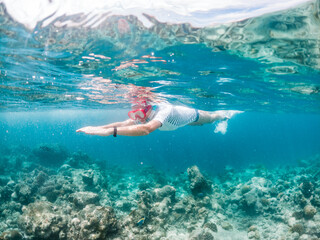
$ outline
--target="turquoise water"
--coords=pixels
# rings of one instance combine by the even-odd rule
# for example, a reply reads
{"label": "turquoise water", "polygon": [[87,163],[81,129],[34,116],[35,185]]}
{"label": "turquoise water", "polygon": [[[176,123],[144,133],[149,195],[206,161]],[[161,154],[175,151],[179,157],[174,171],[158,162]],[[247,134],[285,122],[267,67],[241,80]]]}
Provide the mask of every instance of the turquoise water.
{"label": "turquoise water", "polygon": [[82,150],[91,156],[104,161],[110,165],[116,164],[128,166],[138,166],[142,163],[154,166],[165,171],[176,172],[184,171],[190,165],[197,164],[211,174],[215,174],[222,171],[226,165],[243,168],[251,164],[262,164],[271,167],[290,164],[296,164],[298,160],[312,156],[319,153],[320,145],[319,139],[320,133],[320,117],[316,114],[286,113],[279,114],[273,113],[245,113],[230,120],[226,135],[214,133],[214,125],[210,125],[199,127],[186,126],[173,132],[165,132],[157,131],[145,137],[102,137],[83,135],[74,132],[80,127],[90,125],[102,125],[107,123],[126,119],[126,111],[111,110],[107,111],[57,110],[58,111],[29,113],[21,112],[16,112],[2,114],[1,128],[5,145],[22,145],[32,148],[41,143],[59,143],[74,151]]}
{"label": "turquoise water", "polygon": [[[99,19],[100,24],[90,24],[91,14],[63,15],[47,22],[43,20],[31,28],[10,15],[5,3],[0,3],[0,120],[1,204],[12,211],[0,213],[0,239],[118,239],[209,239],[201,236],[209,233],[196,233],[212,220],[218,226],[218,233],[210,233],[216,239],[260,239],[251,237],[249,227],[257,224],[262,239],[281,239],[297,239],[304,234],[308,237],[320,237],[319,231],[311,230],[310,224],[318,225],[319,213],[309,219],[303,207],[311,205],[318,211],[320,205],[311,199],[319,199],[319,182],[318,178],[320,146],[320,61],[319,54],[320,24],[319,1],[311,1],[296,7],[239,21],[196,27],[188,23],[163,22],[149,15],[144,16],[154,25],[146,26],[139,17],[131,15],[112,15]],[[75,133],[76,129],[89,125],[100,125],[126,120],[132,101],[138,97],[147,98],[159,103],[163,101],[209,111],[222,110],[239,110],[245,112],[230,119],[226,134],[214,133],[215,124],[198,127],[187,126],[172,132],[156,131],[145,137],[99,137]],[[98,195],[99,204],[94,196],[90,201],[98,206],[112,207],[121,230],[106,232],[96,238],[92,235],[81,235],[68,216],[87,216],[74,194],[85,191]],[[70,206],[70,213],[55,212],[64,219],[57,234],[49,227],[43,232],[22,227],[29,219],[44,228],[31,213],[41,208],[40,215],[46,212],[35,203],[48,200],[50,206]],[[240,187],[247,185],[276,205],[263,210],[238,203],[233,194],[239,190],[244,196],[247,192]],[[187,187],[192,178],[188,169],[195,164],[213,185],[213,194],[202,190],[196,194]],[[164,209],[172,209],[164,215],[157,215],[157,202],[163,203],[155,190],[166,185],[176,188],[176,199],[166,203]],[[179,212],[178,204],[183,201],[186,209],[192,205],[206,206],[204,196],[222,208],[208,207],[205,217],[194,218],[195,213],[183,220],[183,216],[192,212]],[[292,214],[281,220],[274,215],[282,210],[291,209],[295,203],[305,212],[290,225]],[[41,190],[47,182],[54,182],[64,193],[58,192],[54,198]],[[94,186],[86,183],[85,176],[95,170]],[[44,172],[47,180],[36,186],[29,184],[42,176],[39,172]],[[312,198],[302,190],[309,180],[312,184]],[[300,188],[306,200],[305,204],[296,201]],[[154,202],[141,206],[148,194],[152,194]],[[256,177],[264,178],[276,185],[263,185]],[[262,211],[270,222],[259,225]],[[278,220],[281,226],[277,232],[269,233]],[[147,220],[140,226],[133,224],[143,217]],[[89,158],[76,157],[73,152],[80,152]],[[145,194],[141,183],[151,185]],[[232,232],[224,223],[229,221],[233,226]],[[66,159],[57,146],[68,152]],[[180,220],[196,227],[184,226]],[[101,220],[106,216],[97,210]],[[150,228],[155,227],[161,229],[160,233]],[[131,201],[126,209],[121,205]],[[210,13],[198,12],[202,17]],[[21,185],[29,189],[23,193]],[[277,189],[277,194],[272,195],[273,188]],[[245,221],[251,224],[236,224]],[[68,237],[65,232],[73,232]],[[76,165],[72,160],[81,162]],[[76,184],[68,189],[69,184]],[[287,185],[279,180],[287,181]]]}

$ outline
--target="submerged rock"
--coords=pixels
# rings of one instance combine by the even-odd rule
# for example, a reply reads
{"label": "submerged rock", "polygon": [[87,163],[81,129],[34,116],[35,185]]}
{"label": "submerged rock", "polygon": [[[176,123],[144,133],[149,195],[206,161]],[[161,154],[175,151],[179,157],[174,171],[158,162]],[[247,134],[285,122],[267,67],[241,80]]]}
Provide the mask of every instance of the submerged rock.
{"label": "submerged rock", "polygon": [[311,197],[313,193],[314,187],[312,183],[308,181],[303,181],[300,185],[301,192],[303,193],[304,197],[309,198]]}
{"label": "submerged rock", "polygon": [[152,195],[147,191],[142,191],[137,193],[137,196],[139,200],[139,207],[144,211],[149,211],[149,210],[151,207],[153,202],[152,199]]}
{"label": "submerged rock", "polygon": [[152,207],[149,212],[150,215],[156,216],[160,218],[160,219],[164,219],[168,218],[171,211],[171,207],[172,203],[170,199],[169,198],[165,198],[160,202],[156,202]]}
{"label": "submerged rock", "polygon": [[218,229],[216,224],[212,222],[209,222],[205,224],[204,227],[204,228],[208,228],[209,229],[213,232],[218,232]]}
{"label": "submerged rock", "polygon": [[204,229],[196,229],[198,230],[194,230],[190,235],[188,239],[193,240],[214,240],[214,238],[213,234],[209,231],[207,231],[206,229],[202,230]]}
{"label": "submerged rock", "polygon": [[291,231],[294,232],[299,233],[297,234],[302,235],[305,231],[305,226],[304,228],[303,224],[299,223],[294,224],[291,228]]}
{"label": "submerged rock", "polygon": [[267,211],[273,211],[273,203],[272,205],[274,199],[270,198],[272,186],[271,181],[264,178],[258,177],[254,177],[241,187],[235,192],[231,198],[233,202],[238,202],[240,208],[248,214],[252,215],[259,214],[263,213]]}
{"label": "submerged rock", "polygon": [[91,170],[89,170],[82,173],[82,179],[85,184],[89,187],[93,187],[94,185],[94,172]]}
{"label": "submerged rock", "polygon": [[172,202],[173,201],[175,200],[175,196],[176,190],[174,187],[167,185],[161,188],[155,188],[153,191],[153,197],[155,201],[161,201],[166,197],[170,198]]}
{"label": "submerged rock", "polygon": [[99,195],[95,193],[91,192],[78,192],[71,194],[69,197],[70,201],[74,203],[76,207],[80,208],[84,208],[86,205],[91,204],[98,204],[99,202]]}
{"label": "submerged rock", "polygon": [[24,239],[22,235],[19,230],[15,229],[11,229],[13,230],[8,230],[4,232],[0,235],[0,240],[20,240]]}
{"label": "submerged rock", "polygon": [[189,168],[188,167],[187,171],[190,182],[190,183],[189,187],[193,195],[198,197],[208,193],[211,193],[212,191],[212,183],[204,177],[197,166],[193,166]]}
{"label": "submerged rock", "polygon": [[61,199],[68,199],[69,195],[75,192],[81,191],[79,188],[80,186],[74,183],[73,179],[72,179],[68,176],[61,175],[60,173],[56,175],[55,173],[50,174],[46,180],[42,179],[45,175],[42,176],[41,179],[42,184],[39,185],[39,182],[33,186],[36,190],[35,194],[42,197],[45,196],[48,201],[53,202],[60,198]]}
{"label": "submerged rock", "polygon": [[52,203],[45,201],[37,201],[39,202],[32,203],[23,208],[23,213],[19,220],[19,226],[29,238],[34,239],[80,239],[87,240],[106,239],[111,235],[118,230],[119,227],[113,209],[110,207],[103,207],[90,204],[78,212],[69,208],[53,205]]}
{"label": "submerged rock", "polygon": [[249,227],[248,232],[248,238],[251,239],[260,239],[260,234],[258,230],[257,226],[253,225]]}
{"label": "submerged rock", "polygon": [[60,145],[56,144],[42,144],[35,148],[32,152],[37,162],[42,165],[47,166],[60,166],[67,159],[68,155],[68,153],[66,149]]}
{"label": "submerged rock", "polygon": [[233,227],[229,222],[225,222],[225,221],[221,223],[221,227],[225,230],[228,230],[229,231],[233,229]]}
{"label": "submerged rock", "polygon": [[26,204],[30,203],[33,199],[33,192],[34,192],[30,185],[25,184],[27,183],[21,182],[15,186],[15,191],[13,195],[12,193],[12,197],[17,200],[17,201],[21,203]]}
{"label": "submerged rock", "polygon": [[41,187],[49,178],[48,174],[42,171],[39,171],[37,176],[35,178],[34,183],[36,186],[37,187]]}
{"label": "submerged rock", "polygon": [[174,211],[179,214],[184,214],[186,211],[186,207],[182,202],[178,202],[178,203],[174,205],[173,210]]}
{"label": "submerged rock", "polygon": [[260,239],[260,235],[258,231],[251,231],[249,232],[248,233],[248,238],[251,239]]}
{"label": "submerged rock", "polygon": [[149,182],[143,182],[139,183],[138,187],[140,191],[147,190],[147,189],[151,189],[153,186],[153,184]]}
{"label": "submerged rock", "polygon": [[66,163],[67,164],[74,168],[88,168],[90,164],[93,164],[94,162],[87,154],[80,151],[74,153],[69,157],[67,158]]}
{"label": "submerged rock", "polygon": [[68,220],[66,215],[60,212],[56,211],[56,207],[52,203],[45,201],[37,201],[39,202],[32,203],[27,206],[23,208],[23,213],[19,220],[19,225],[21,229],[23,229],[26,235],[34,239],[66,239],[60,236],[65,236],[67,229],[67,224]]}
{"label": "submerged rock", "polygon": [[312,219],[317,212],[316,207],[315,209],[312,205],[308,205],[306,206],[305,206],[303,211],[304,213],[304,217],[307,219]]}
{"label": "submerged rock", "polygon": [[68,227],[69,227],[67,235],[67,239],[80,239],[87,240],[106,239],[110,236],[117,232],[119,228],[118,223],[115,216],[114,210],[110,207],[104,207],[92,205],[88,205],[78,213],[74,218],[70,220]]}

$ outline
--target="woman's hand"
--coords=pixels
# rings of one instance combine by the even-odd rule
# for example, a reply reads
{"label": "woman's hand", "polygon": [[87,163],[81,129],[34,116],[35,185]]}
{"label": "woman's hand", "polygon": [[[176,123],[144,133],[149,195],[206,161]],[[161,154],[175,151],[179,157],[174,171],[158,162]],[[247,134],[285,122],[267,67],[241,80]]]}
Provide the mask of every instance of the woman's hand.
{"label": "woman's hand", "polygon": [[75,131],[78,132],[82,132],[89,135],[108,136],[112,135],[114,130],[113,128],[109,128],[105,129],[101,127],[99,127],[88,126],[79,129]]}

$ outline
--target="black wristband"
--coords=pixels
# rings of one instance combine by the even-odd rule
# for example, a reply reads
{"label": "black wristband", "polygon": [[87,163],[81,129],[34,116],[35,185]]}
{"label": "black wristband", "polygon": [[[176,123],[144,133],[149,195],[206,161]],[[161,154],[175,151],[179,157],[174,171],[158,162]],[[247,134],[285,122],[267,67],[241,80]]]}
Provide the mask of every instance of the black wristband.
{"label": "black wristband", "polygon": [[113,136],[116,137],[117,137],[117,127],[114,127],[114,131]]}

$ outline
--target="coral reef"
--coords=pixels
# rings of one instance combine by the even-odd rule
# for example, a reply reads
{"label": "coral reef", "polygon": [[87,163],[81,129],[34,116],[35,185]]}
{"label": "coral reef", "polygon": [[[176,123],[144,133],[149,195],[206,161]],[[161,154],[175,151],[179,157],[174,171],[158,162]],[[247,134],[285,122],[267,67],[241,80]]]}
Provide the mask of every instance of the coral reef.
{"label": "coral reef", "polygon": [[66,160],[68,156],[68,153],[66,149],[60,145],[56,144],[41,144],[36,148],[32,151],[34,158],[43,165],[50,166],[58,166]]}
{"label": "coral reef", "polygon": [[211,186],[211,182],[202,175],[204,174],[202,174],[197,166],[193,166],[189,168],[188,167],[187,171],[190,182],[190,187],[189,185],[190,190],[194,196],[198,196],[200,197],[207,193],[211,193],[212,189]]}
{"label": "coral reef", "polygon": [[85,239],[89,240],[102,239],[106,239],[114,233],[116,233],[119,227],[114,211],[111,207],[96,206],[92,204],[88,204],[85,208],[78,213],[74,215],[74,217],[69,221],[68,228],[67,239]]}
{"label": "coral reef", "polygon": [[69,198],[71,202],[73,202],[75,206],[79,208],[83,208],[90,204],[97,204],[99,201],[99,195],[95,193],[91,192],[78,192],[70,194]]}
{"label": "coral reef", "polygon": [[6,149],[1,152],[1,164],[7,164],[0,174],[0,240],[39,239],[91,239],[128,240],[132,239],[181,240],[189,239],[199,240],[252,239],[299,240],[320,238],[320,181],[318,177],[320,156],[315,156],[302,162],[297,166],[269,169],[259,166],[252,166],[242,170],[236,170],[229,167],[219,176],[205,176],[197,166],[190,167],[183,173],[175,175],[168,175],[149,166],[140,166],[136,169],[116,166],[105,167],[82,152],[70,153],[62,148],[45,144],[32,150],[24,148]]}
{"label": "coral reef", "polygon": [[317,212],[316,208],[311,205],[308,205],[304,207],[303,211],[304,213],[304,217],[307,219],[312,219]]}
{"label": "coral reef", "polygon": [[19,224],[20,228],[24,231],[26,235],[36,239],[65,239],[67,231],[68,222],[67,220],[68,216],[68,212],[63,213],[61,209],[56,207],[52,203],[45,201],[38,201],[34,203],[31,203],[25,207],[22,208],[23,213],[19,220]]}

